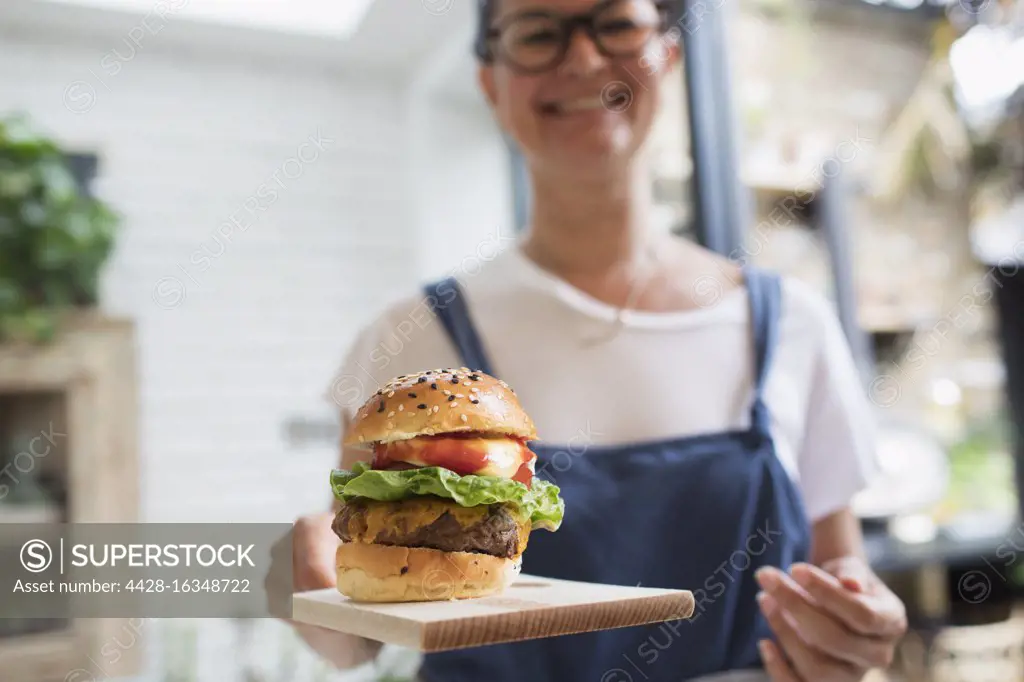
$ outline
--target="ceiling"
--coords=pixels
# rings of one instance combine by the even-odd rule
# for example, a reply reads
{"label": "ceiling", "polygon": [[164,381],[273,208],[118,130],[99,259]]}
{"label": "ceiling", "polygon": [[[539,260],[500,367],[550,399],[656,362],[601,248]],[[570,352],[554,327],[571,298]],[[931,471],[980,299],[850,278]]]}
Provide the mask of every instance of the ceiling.
{"label": "ceiling", "polygon": [[262,0],[255,2],[248,0],[165,0],[161,3],[155,3],[151,0],[51,0],[59,3],[103,9],[118,9],[143,13],[152,11],[158,15],[165,14],[200,22],[233,26],[252,27],[339,38],[348,36],[357,28],[366,12],[373,4],[375,0],[347,0],[343,2],[324,2],[320,0]]}
{"label": "ceiling", "polygon": [[[59,41],[110,50],[149,26],[153,33],[144,37],[145,49],[218,54],[226,58],[273,61],[275,65],[293,63],[361,79],[376,79],[440,91],[443,96],[462,102],[478,104],[471,50],[474,4],[468,0],[381,0],[371,4],[354,32],[346,38],[312,34],[306,24],[294,23],[289,27],[241,26],[222,20],[198,20],[186,13],[190,0],[165,0],[137,3],[133,0],[0,0],[0,39]],[[157,14],[153,7],[164,7],[163,14]],[[133,3],[149,9],[131,9]],[[99,2],[101,6],[82,3]]]}

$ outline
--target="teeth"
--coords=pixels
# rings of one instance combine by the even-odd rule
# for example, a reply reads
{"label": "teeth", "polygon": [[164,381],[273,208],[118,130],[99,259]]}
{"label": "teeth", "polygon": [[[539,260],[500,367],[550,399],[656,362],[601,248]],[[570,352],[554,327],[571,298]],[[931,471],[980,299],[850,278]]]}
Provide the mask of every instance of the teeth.
{"label": "teeth", "polygon": [[601,97],[592,97],[588,98],[583,98],[562,102],[555,105],[559,112],[568,113],[599,109],[604,107],[604,103]]}

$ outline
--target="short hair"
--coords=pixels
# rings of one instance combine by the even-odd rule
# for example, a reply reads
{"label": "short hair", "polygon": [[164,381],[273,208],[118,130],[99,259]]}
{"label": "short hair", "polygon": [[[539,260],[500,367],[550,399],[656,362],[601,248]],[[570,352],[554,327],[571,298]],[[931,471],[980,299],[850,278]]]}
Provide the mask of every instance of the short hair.
{"label": "short hair", "polygon": [[477,25],[477,31],[474,46],[474,53],[478,60],[485,63],[491,63],[494,58],[490,45],[489,35],[495,7],[496,0],[478,0]]}

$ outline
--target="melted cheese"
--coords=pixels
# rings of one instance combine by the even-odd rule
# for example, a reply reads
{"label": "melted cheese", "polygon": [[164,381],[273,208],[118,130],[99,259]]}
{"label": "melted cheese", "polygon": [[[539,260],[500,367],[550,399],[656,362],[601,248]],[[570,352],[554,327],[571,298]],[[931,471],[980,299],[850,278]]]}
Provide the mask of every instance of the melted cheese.
{"label": "melted cheese", "polygon": [[[469,507],[462,507],[451,502],[427,498],[415,498],[400,502],[368,502],[366,513],[349,521],[349,532],[355,542],[371,543],[382,532],[404,529],[404,532],[410,532],[434,522],[445,512],[450,513],[461,526],[468,527],[483,520],[488,512],[487,506]],[[360,526],[365,522],[365,530]]]}
{"label": "melted cheese", "polygon": [[527,546],[532,527],[531,523],[528,519],[524,521],[517,519],[517,525],[518,529],[517,538],[518,544],[516,552],[519,555],[523,554]]}
{"label": "melted cheese", "polygon": [[[413,498],[400,502],[389,502],[367,501],[365,513],[354,516],[349,521],[348,532],[354,542],[371,544],[380,533],[391,531],[412,532],[435,521],[446,512],[452,515],[463,528],[478,524],[485,519],[488,513],[487,505],[472,507],[462,507],[449,501],[427,498]],[[526,549],[531,529],[530,520],[517,520],[518,531],[517,536],[518,545],[516,554],[522,554]]]}

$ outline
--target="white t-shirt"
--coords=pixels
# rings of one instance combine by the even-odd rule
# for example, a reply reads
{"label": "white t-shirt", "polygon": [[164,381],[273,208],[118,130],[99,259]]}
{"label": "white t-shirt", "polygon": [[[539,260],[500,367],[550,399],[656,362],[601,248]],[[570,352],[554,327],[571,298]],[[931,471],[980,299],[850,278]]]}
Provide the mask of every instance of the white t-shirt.
{"label": "white t-shirt", "polygon": [[[738,287],[707,308],[671,313],[630,312],[617,329],[615,310],[543,270],[512,246],[471,274],[459,277],[472,318],[496,374],[514,389],[535,422],[541,442],[577,446],[658,440],[748,427],[755,370],[747,291]],[[874,472],[875,419],[843,334],[828,301],[805,285],[789,279],[784,281],[781,329],[765,391],[778,456],[800,489],[812,522],[849,504]],[[425,294],[418,292],[390,306],[358,336],[332,386],[331,397],[349,417],[382,384],[398,375],[464,364],[439,321],[428,309]]]}

